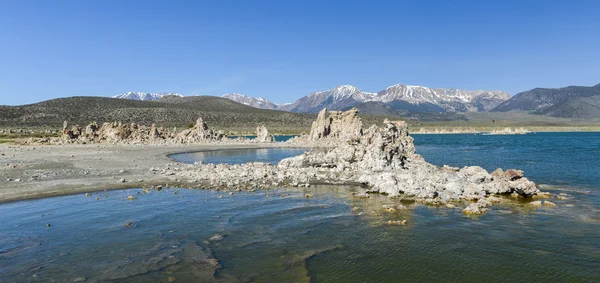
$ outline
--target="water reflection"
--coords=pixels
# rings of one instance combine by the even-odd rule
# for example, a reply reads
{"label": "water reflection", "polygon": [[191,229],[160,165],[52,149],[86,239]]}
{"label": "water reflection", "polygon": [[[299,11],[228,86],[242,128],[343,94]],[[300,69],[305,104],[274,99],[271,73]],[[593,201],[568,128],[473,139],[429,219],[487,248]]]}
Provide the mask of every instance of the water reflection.
{"label": "water reflection", "polygon": [[192,164],[196,162],[212,163],[217,164],[221,163],[232,164],[239,164],[251,162],[262,162],[276,164],[282,159],[302,154],[307,151],[307,149],[299,148],[265,148],[261,149],[241,149],[227,150],[209,151],[186,153],[175,154],[168,156],[172,159],[178,162]]}

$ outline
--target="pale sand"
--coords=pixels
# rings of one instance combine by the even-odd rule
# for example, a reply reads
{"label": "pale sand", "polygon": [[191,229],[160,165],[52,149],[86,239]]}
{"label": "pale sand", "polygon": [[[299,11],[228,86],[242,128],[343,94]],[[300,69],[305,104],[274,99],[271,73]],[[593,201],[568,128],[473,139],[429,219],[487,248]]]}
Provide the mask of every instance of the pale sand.
{"label": "pale sand", "polygon": [[173,153],[227,149],[278,147],[278,144],[253,144],[233,145],[215,144],[170,146],[108,145],[101,144],[97,145],[32,146],[19,146],[0,144],[0,203],[21,200],[115,189],[146,187],[156,185],[174,185],[179,184],[174,176],[170,176],[150,171],[151,168],[165,168],[169,163],[176,164],[166,156]]}

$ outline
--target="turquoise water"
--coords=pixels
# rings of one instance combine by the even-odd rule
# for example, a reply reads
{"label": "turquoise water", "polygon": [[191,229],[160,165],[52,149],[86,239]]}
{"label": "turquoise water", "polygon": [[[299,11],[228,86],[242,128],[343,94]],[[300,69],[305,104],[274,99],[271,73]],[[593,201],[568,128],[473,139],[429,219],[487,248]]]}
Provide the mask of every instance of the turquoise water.
{"label": "turquoise water", "polygon": [[[126,282],[168,282],[170,277],[178,282],[202,281],[239,282],[600,282],[600,185],[596,183],[598,164],[589,155],[597,156],[599,134],[559,134],[516,136],[426,135],[415,136],[417,151],[436,164],[446,163],[457,166],[480,164],[488,169],[516,167],[524,169],[527,175],[553,193],[567,193],[565,200],[551,199],[558,206],[534,208],[524,203],[494,206],[485,216],[473,218],[462,215],[460,207],[455,209],[431,207],[376,195],[367,200],[350,197],[353,188],[334,186],[314,186],[301,190],[276,189],[251,193],[228,193],[209,190],[166,189],[145,193],[140,189],[100,192],[90,196],[78,195],[19,202],[0,205],[0,282],[69,282],[84,278],[89,282],[112,280]],[[390,213],[382,211],[383,205],[405,205],[408,209]],[[389,226],[387,220],[407,220],[407,226]],[[137,197],[133,201],[126,199],[129,194]],[[305,198],[305,193],[313,194],[311,198]],[[538,155],[527,151],[539,150]],[[447,143],[457,148],[446,148]]]}
{"label": "turquoise water", "polygon": [[600,133],[596,132],[586,133],[541,133],[522,135],[474,135],[470,134],[444,135],[413,135],[418,153],[422,155],[428,162],[439,165],[467,166],[474,165],[480,165],[491,172],[500,166],[504,169],[517,168],[524,171],[527,177],[538,183],[574,187],[587,187],[591,189],[597,189],[600,185]]}

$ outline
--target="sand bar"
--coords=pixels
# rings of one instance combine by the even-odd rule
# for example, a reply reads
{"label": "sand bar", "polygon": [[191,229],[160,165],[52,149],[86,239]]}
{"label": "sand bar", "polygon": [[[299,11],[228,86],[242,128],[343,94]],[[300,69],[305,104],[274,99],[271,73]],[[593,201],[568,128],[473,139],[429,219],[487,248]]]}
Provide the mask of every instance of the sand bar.
{"label": "sand bar", "polygon": [[22,200],[90,192],[113,189],[134,188],[147,186],[173,184],[177,183],[175,176],[166,176],[150,170],[154,166],[163,168],[170,163],[176,163],[166,156],[173,153],[231,149],[277,147],[277,144],[232,144],[160,145],[113,145],[101,144],[79,145],[41,146],[20,146],[0,144],[0,203]]}

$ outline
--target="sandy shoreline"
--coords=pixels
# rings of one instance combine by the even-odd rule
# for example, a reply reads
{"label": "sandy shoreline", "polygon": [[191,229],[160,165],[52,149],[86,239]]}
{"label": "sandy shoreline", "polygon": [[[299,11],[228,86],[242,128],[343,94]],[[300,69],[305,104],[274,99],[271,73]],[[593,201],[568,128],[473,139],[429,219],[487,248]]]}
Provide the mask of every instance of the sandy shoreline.
{"label": "sandy shoreline", "polygon": [[22,200],[107,190],[144,187],[156,185],[177,185],[176,177],[152,172],[150,168],[165,168],[169,163],[176,164],[167,156],[175,153],[229,149],[235,149],[279,147],[279,143],[273,144],[207,144],[185,145],[154,145],[150,146],[93,144],[89,145],[75,145],[19,146],[0,144],[0,203]]}

